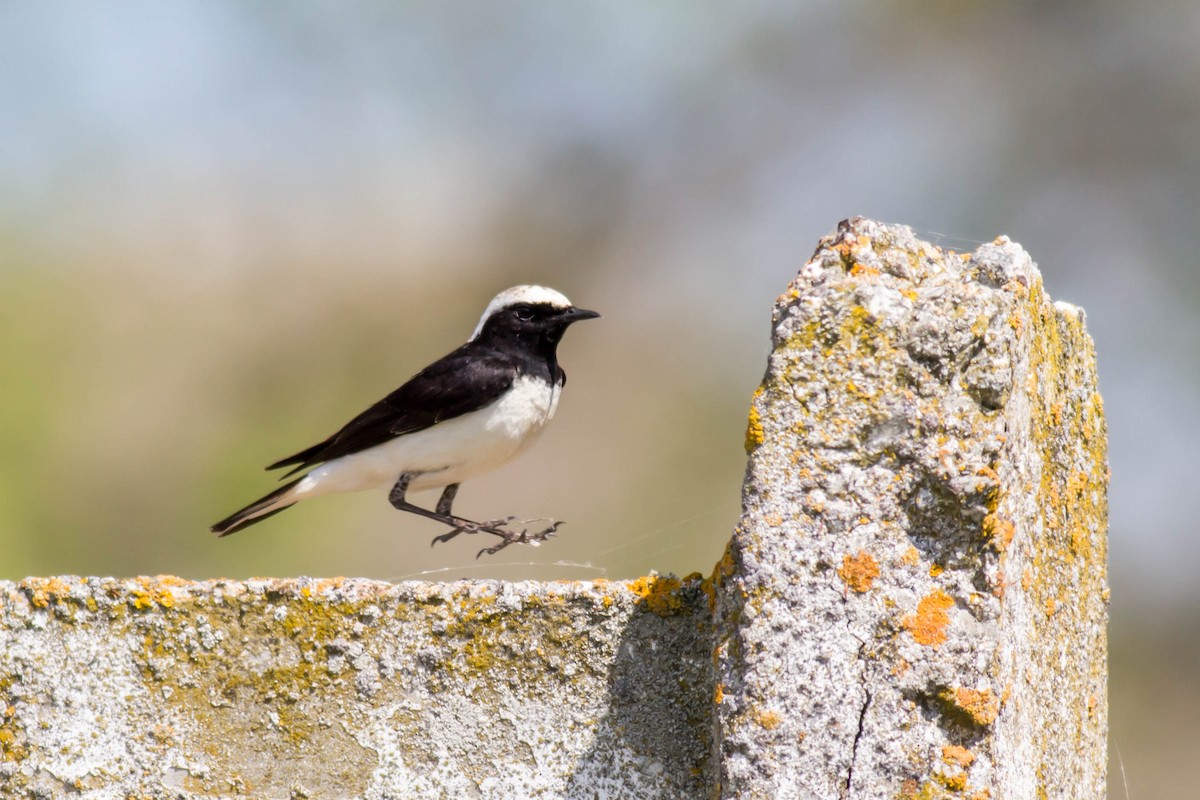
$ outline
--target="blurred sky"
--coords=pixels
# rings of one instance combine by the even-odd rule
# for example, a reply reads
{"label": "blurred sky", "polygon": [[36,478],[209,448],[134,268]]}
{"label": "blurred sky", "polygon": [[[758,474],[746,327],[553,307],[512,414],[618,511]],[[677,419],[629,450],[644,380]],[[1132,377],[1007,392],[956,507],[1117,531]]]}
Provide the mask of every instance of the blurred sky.
{"label": "blurred sky", "polygon": [[[37,573],[364,574],[376,577],[626,577],[646,570],[708,572],[737,517],[745,408],[766,364],[771,304],[824,233],[855,213],[909,225],[942,246],[965,251],[1004,232],[1038,260],[1052,297],[1083,305],[1096,343],[1111,435],[1111,569],[1116,619],[1195,616],[1199,548],[1188,499],[1200,428],[1196,421],[1200,224],[1200,3],[980,2],[607,3],[0,3],[0,356],[7,400],[0,417],[0,577]],[[473,542],[428,550],[436,526],[397,518],[381,497],[329,498],[218,543],[204,527],[272,487],[260,466],[314,442],[465,337],[492,293],[520,282],[547,282],[606,318],[571,330],[560,354],[571,379],[555,426],[523,461],[463,489],[458,510],[467,515],[546,514],[569,520],[558,540],[487,565],[473,562]]]}
{"label": "blurred sky", "polygon": [[[595,340],[626,324],[659,359],[719,384],[743,405],[762,368],[769,304],[821,235],[852,213],[905,223],[959,250],[1006,232],[1034,253],[1054,297],[1084,305],[1097,343],[1112,435],[1113,578],[1127,591],[1181,592],[1200,599],[1191,569],[1200,551],[1186,504],[1199,428],[1195,422],[1197,196],[1200,177],[1200,7],[1192,4],[988,3],[533,4],[451,3],[271,4],[107,3],[0,4],[0,229],[4,274],[56,270],[63,290],[96,284],[129,305],[112,316],[140,316],[137,294],[239,332],[186,331],[217,346],[251,346],[275,320],[258,318],[245,293],[315,296],[353,284],[395,291],[396,318],[374,345],[414,368],[450,347],[489,296],[509,279],[551,281],[619,322],[577,334]],[[461,324],[427,340],[404,320],[430,293]],[[265,440],[262,458],[305,444]],[[338,325],[354,325],[352,302]]]}

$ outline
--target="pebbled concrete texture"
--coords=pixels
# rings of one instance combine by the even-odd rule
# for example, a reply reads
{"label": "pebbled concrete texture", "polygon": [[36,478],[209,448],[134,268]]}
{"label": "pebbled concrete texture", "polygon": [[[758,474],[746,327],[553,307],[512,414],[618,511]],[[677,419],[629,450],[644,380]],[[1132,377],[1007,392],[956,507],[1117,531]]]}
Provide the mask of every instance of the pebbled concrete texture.
{"label": "pebbled concrete texture", "polygon": [[652,577],[624,583],[381,583],[363,580],[278,580],[187,582],[172,578],[124,580],[67,577],[0,584],[0,797],[504,798],[565,797],[657,798],[703,796],[710,782],[712,667],[707,601],[699,581]]}
{"label": "pebbled concrete texture", "polygon": [[744,514],[716,576],[717,738],[721,798],[1094,798],[1105,796],[1106,693],[1106,432],[1092,346],[1080,309],[1049,301],[1030,255],[1004,237],[962,255],[919,241],[908,228],[854,218],[824,240],[773,309],[773,352],[748,418]]}
{"label": "pebbled concrete texture", "polygon": [[1031,257],[1005,237],[962,255],[919,241],[908,228],[853,218],[826,237],[776,304],[772,319],[773,352],[748,416],[743,517],[711,577],[650,576],[631,581],[402,583],[310,578],[191,582],[173,578],[37,578],[0,583],[0,798],[623,798],[885,798],[889,800],[1030,800],[1105,796],[1107,437],[1092,348],[1080,309],[1049,301]]}

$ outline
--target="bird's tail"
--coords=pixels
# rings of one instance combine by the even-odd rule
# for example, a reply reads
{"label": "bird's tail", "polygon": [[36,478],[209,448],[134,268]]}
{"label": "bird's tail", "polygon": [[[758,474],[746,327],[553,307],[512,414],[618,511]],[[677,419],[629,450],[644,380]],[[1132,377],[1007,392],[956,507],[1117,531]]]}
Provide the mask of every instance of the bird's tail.
{"label": "bird's tail", "polygon": [[304,478],[298,478],[211,526],[210,530],[222,537],[231,534],[267,518],[288,508],[296,502],[295,500],[288,501],[288,497],[295,487]]}

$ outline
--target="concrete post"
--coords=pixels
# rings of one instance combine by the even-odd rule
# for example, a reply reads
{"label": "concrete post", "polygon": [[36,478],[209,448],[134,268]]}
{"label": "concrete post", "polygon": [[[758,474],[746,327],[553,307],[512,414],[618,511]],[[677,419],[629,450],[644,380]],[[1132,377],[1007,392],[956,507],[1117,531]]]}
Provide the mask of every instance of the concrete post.
{"label": "concrete post", "polygon": [[1092,348],[1080,309],[1050,302],[1030,256],[1003,236],[970,254],[948,253],[915,238],[909,229],[855,218],[824,240],[774,308],[772,356],[750,412],[743,517],[716,576],[717,744],[722,798],[956,798],[1021,800],[1104,797],[1106,754],[1106,434]]}

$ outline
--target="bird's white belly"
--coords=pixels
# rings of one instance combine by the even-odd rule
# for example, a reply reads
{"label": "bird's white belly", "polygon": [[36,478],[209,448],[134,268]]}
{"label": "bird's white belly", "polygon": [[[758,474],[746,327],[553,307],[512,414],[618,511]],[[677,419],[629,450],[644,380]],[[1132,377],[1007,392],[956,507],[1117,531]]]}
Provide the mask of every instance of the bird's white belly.
{"label": "bird's white belly", "polygon": [[444,486],[490,470],[513,458],[532,442],[555,413],[561,387],[535,378],[519,377],[505,395],[484,408],[437,424],[425,430],[400,436],[386,443],[327,463],[313,470],[296,488],[297,495],[313,496],[327,493],[364,490],[392,484],[404,473],[417,474],[408,488],[415,491]]}

